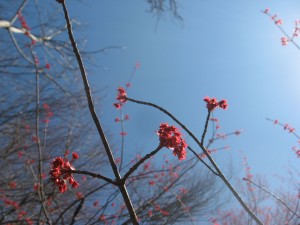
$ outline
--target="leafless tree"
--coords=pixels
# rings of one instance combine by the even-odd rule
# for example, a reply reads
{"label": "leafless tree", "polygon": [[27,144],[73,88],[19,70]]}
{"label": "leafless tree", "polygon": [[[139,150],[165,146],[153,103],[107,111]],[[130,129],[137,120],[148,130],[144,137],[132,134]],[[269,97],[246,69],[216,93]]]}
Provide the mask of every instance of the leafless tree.
{"label": "leafless tree", "polygon": [[[65,24],[60,15],[61,10],[57,4],[35,0],[22,0],[18,1],[1,1],[0,6],[0,108],[0,140],[1,146],[0,164],[2,168],[0,174],[1,195],[0,200],[0,224],[123,224],[130,223],[129,215],[120,196],[118,189],[108,182],[85,175],[73,174],[80,184],[78,189],[71,189],[61,195],[49,179],[50,164],[55,156],[70,158],[73,151],[79,154],[80,158],[73,164],[78,171],[91,171],[96,175],[98,172],[112,174],[107,168],[109,164],[103,148],[99,143],[99,138],[88,112],[88,106],[81,82],[78,66],[74,59]],[[209,171],[198,173],[197,179],[193,175],[191,169],[196,166],[202,168],[196,159],[192,159],[180,165],[176,161],[167,166],[153,163],[148,167],[142,166],[131,175],[127,181],[128,191],[138,216],[143,224],[172,224],[197,220],[219,206],[216,202],[211,202],[211,197],[217,195],[220,190],[217,185],[215,179]],[[165,10],[166,5],[165,1],[147,1],[151,6],[151,10],[159,15]],[[178,18],[176,1],[169,1],[169,10]],[[132,166],[132,163],[124,166],[124,172]],[[110,46],[96,52],[101,52],[110,48]],[[90,55],[83,53],[88,61]],[[73,27],[77,25],[73,20]]]}

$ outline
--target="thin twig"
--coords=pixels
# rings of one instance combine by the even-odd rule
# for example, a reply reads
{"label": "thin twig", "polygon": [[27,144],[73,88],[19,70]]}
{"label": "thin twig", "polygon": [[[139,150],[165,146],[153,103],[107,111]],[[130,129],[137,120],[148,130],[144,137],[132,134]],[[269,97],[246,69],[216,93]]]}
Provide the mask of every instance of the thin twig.
{"label": "thin twig", "polygon": [[188,148],[199,160],[200,161],[214,174],[217,176],[219,176],[219,174],[212,169],[198,154],[189,146],[188,147]]}
{"label": "thin twig", "polygon": [[204,141],[208,126],[208,124],[210,117],[211,112],[209,109],[208,112],[206,120],[204,129],[201,140],[201,142],[204,146]]}
{"label": "thin twig", "polygon": [[[64,0],[58,0],[58,2],[62,4],[63,9],[65,17],[67,24],[68,32],[70,41],[79,66],[83,81],[86,94],[91,115],[96,126],[101,139],[110,162],[112,169],[118,183],[121,179],[120,175],[113,156],[112,152],[101,125],[98,117],[95,111],[90,88],[85,70],[82,59],[72,32],[72,26],[69,17],[65,2]],[[138,220],[130,198],[126,188],[125,184],[118,186],[123,197],[125,203],[130,215],[133,225],[139,225]]]}
{"label": "thin twig", "polygon": [[163,148],[159,145],[156,149],[149,153],[141,159],[134,165],[129,169],[129,171],[125,174],[123,178],[124,182],[125,182],[128,177],[143,163],[148,159],[153,156],[157,153]]}
{"label": "thin twig", "polygon": [[[76,199],[75,201],[68,206],[60,213],[58,217],[54,223],[54,225],[58,224],[59,220],[62,219],[63,219],[64,214],[74,205],[79,201],[81,201],[80,199]],[[85,193],[85,198],[89,196],[99,190],[104,188],[104,187],[108,185],[108,183],[106,183],[98,187],[86,194]],[[62,224],[64,223],[59,223]]]}
{"label": "thin twig", "polygon": [[12,32],[8,29],[8,31],[13,42],[15,46],[18,51],[26,60],[27,61],[31,64],[35,64],[34,63],[23,51],[20,47],[15,38]]}
{"label": "thin twig", "polygon": [[88,171],[76,170],[63,170],[63,172],[68,173],[81,174],[88,175],[95,178],[101,179],[111,184],[116,185],[116,182],[111,179],[100,174],[96,174]]}
{"label": "thin twig", "polygon": [[78,206],[73,214],[71,223],[69,224],[72,225],[77,221],[75,221],[76,219],[76,217],[82,208],[83,204],[84,204],[85,198],[81,199],[81,200]]}
{"label": "thin twig", "polygon": [[[298,139],[300,139],[300,137],[295,131],[291,131],[293,132],[289,132],[291,133]],[[285,125],[283,123],[277,122],[276,125],[279,125],[283,127],[284,129],[285,127]],[[275,122],[275,120],[269,118],[265,118],[270,121]]]}
{"label": "thin twig", "polygon": [[176,194],[177,193],[175,193],[171,190],[169,190],[174,196],[178,202],[179,202],[181,206],[183,211],[187,214],[190,220],[192,225],[195,225],[193,221],[193,219],[191,213],[190,213],[188,209],[187,211],[187,207],[181,199],[182,198],[178,198]]}
{"label": "thin twig", "polygon": [[119,170],[121,173],[122,169],[124,156],[124,151],[125,139],[124,135],[123,135],[125,131],[124,128],[124,122],[122,108],[120,110],[120,118],[121,122],[120,120],[121,126],[121,152],[120,159]]}
{"label": "thin twig", "polygon": [[[42,204],[42,208],[46,218],[49,224],[52,224],[47,208],[45,204],[45,195],[43,189],[42,170],[42,160],[43,156],[39,135],[39,127],[40,113],[39,115],[40,107],[40,77],[38,69],[36,62],[34,65],[36,74],[35,73],[36,83],[36,115],[35,134],[36,142],[38,153],[38,159],[39,157],[38,164],[38,193]],[[32,48],[30,45],[30,50],[33,61],[35,61],[34,57],[36,57],[33,52]]]}
{"label": "thin twig", "polygon": [[257,184],[251,180],[247,178],[243,178],[243,180],[251,183],[268,194],[274,198],[282,204],[293,214],[299,218],[300,218],[300,215],[298,214],[294,211],[284,202],[278,197],[273,194],[266,189]]}

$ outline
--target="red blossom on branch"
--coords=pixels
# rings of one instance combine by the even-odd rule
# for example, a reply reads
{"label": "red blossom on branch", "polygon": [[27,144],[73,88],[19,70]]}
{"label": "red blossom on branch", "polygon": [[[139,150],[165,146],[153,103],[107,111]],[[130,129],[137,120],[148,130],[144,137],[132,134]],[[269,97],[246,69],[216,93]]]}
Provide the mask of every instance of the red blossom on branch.
{"label": "red blossom on branch", "polygon": [[99,218],[100,221],[105,221],[106,219],[105,215],[102,214]]}
{"label": "red blossom on branch", "polygon": [[127,95],[125,89],[121,87],[120,87],[116,90],[118,90],[118,94],[116,98],[117,101],[118,99],[118,103],[114,103],[114,106],[118,109],[120,109],[121,108],[123,104],[127,102]]}
{"label": "red blossom on branch", "polygon": [[21,151],[18,152],[18,156],[20,159],[23,155],[23,152]]}
{"label": "red blossom on branch", "polygon": [[155,181],[151,180],[149,181],[149,185],[154,186],[155,185]]}
{"label": "red blossom on branch", "polygon": [[38,143],[38,138],[36,136],[32,136],[32,140],[34,143]]}
{"label": "red blossom on branch", "polygon": [[[53,183],[59,188],[59,192],[63,193],[64,192],[68,190],[67,181],[68,181],[70,185],[74,188],[77,188],[79,185],[77,181],[76,181],[71,173],[65,171],[71,170],[75,170],[73,166],[72,166],[67,158],[57,157],[52,161],[52,163],[50,173],[50,178]],[[72,153],[73,159],[75,159],[77,155],[79,159],[79,157],[77,153],[76,154]]]}
{"label": "red blossom on branch", "polygon": [[72,159],[75,160],[79,158],[79,157],[78,153],[74,152],[72,154]]}
{"label": "red blossom on branch", "polygon": [[264,11],[265,14],[268,14],[270,10],[269,8],[266,8]]}
{"label": "red blossom on branch", "polygon": [[15,182],[9,182],[8,184],[11,189],[15,189],[17,187],[17,183]]}
{"label": "red blossom on branch", "polygon": [[99,201],[95,201],[93,204],[94,207],[97,207],[99,205]]}
{"label": "red blossom on branch", "polygon": [[127,134],[127,132],[120,132],[121,137],[122,136],[126,136]]}
{"label": "red blossom on branch", "polygon": [[281,39],[281,43],[284,47],[285,46],[288,44],[288,40],[289,41],[287,37],[282,37]]}
{"label": "red blossom on branch", "polygon": [[50,70],[50,64],[48,63],[46,63],[45,68],[49,70]]}
{"label": "red blossom on branch", "polygon": [[126,92],[124,88],[120,87],[118,89],[118,94],[116,99],[123,103],[127,101],[126,99],[127,95],[126,97]]}
{"label": "red blossom on branch", "polygon": [[219,107],[223,109],[227,109],[228,107],[227,101],[226,100],[222,100],[218,102],[216,98],[205,97],[203,100],[208,104],[206,106],[209,111],[213,111],[215,108]]}
{"label": "red blossom on branch", "polygon": [[44,102],[43,107],[46,113],[46,118],[42,121],[47,124],[50,122],[50,118],[53,116],[53,112],[52,112],[50,107],[46,102],[45,104]]}
{"label": "red blossom on branch", "polygon": [[240,130],[238,130],[234,132],[235,135],[239,135],[244,131]]}
{"label": "red blossom on branch", "polygon": [[65,150],[64,156],[68,156],[70,152],[70,150],[66,149],[68,150]]}
{"label": "red blossom on branch", "polygon": [[114,107],[117,109],[120,109],[122,105],[119,103],[114,103]]}
{"label": "red blossom on branch", "polygon": [[21,13],[22,12],[18,12],[17,15],[17,17],[20,22],[22,27],[26,30],[25,35],[29,35],[29,33],[31,29],[28,25],[24,17]]}
{"label": "red blossom on branch", "polygon": [[83,199],[84,197],[84,196],[81,192],[77,192],[76,195],[77,199]]}
{"label": "red blossom on branch", "polygon": [[280,25],[284,24],[283,23],[282,19],[279,19],[275,21],[275,24]]}
{"label": "red blossom on branch", "polygon": [[226,108],[227,110],[228,105],[226,100],[221,100],[219,103],[219,107],[225,110]]}
{"label": "red blossom on branch", "polygon": [[137,69],[139,69],[141,66],[139,62],[136,62],[135,67]]}
{"label": "red blossom on branch", "polygon": [[178,157],[179,160],[182,160],[186,158],[186,149],[187,145],[185,141],[182,137],[182,135],[176,127],[172,126],[170,126],[166,123],[162,123],[160,126],[159,131],[156,133],[159,135],[160,145],[163,147],[170,148],[168,149],[173,149],[173,154]]}

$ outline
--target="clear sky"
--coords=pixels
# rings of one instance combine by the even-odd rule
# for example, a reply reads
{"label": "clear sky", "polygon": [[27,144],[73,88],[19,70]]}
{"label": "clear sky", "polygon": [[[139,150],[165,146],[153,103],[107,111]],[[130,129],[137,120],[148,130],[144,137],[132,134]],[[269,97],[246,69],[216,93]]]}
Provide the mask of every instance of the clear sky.
{"label": "clear sky", "polygon": [[[95,55],[95,62],[99,67],[93,67],[89,75],[93,89],[105,89],[101,94],[105,94],[99,112],[107,130],[119,139],[120,125],[113,122],[118,113],[112,106],[118,86],[126,83],[136,62],[140,63],[141,67],[136,73],[128,93],[129,97],[152,102],[162,106],[170,111],[199,136],[202,131],[206,113],[205,105],[202,99],[206,96],[228,99],[229,110],[216,110],[214,115],[220,119],[220,133],[227,133],[237,130],[244,129],[243,135],[231,136],[227,140],[216,143],[214,147],[231,146],[230,150],[217,153],[215,157],[225,170],[231,162],[236,172],[242,169],[242,157],[246,155],[253,172],[268,176],[273,191],[281,184],[274,179],[274,174],[286,174],[289,163],[298,169],[300,160],[290,148],[297,145],[297,138],[266,120],[266,117],[277,119],[283,123],[288,123],[300,131],[300,107],[299,103],[300,91],[300,51],[290,43],[282,47],[280,39],[283,35],[271,19],[260,11],[270,7],[270,13],[276,13],[283,21],[282,27],[292,35],[295,20],[300,18],[300,0],[271,1],[263,0],[232,0],[228,1],[216,0],[200,0],[180,1],[179,13],[184,18],[181,23],[167,14],[157,22],[156,17],[146,12],[148,5],[145,1],[138,0],[124,1],[108,0],[110,1],[89,0],[82,3],[75,1],[68,1],[70,16],[86,24],[83,33],[74,33],[79,37],[87,38],[87,50],[95,50],[112,45],[124,46],[123,50],[112,49],[105,54]],[[154,132],[158,129],[159,123],[166,121],[166,117],[152,109],[128,103],[123,111],[132,119],[124,125],[127,132],[126,154],[134,156],[135,150],[151,151],[158,142]]]}

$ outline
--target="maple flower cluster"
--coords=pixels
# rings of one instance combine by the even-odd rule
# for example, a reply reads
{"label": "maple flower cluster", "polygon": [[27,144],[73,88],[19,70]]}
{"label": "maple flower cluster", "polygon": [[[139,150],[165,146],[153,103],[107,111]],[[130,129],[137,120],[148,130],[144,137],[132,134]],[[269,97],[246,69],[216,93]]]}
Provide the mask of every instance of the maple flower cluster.
{"label": "maple flower cluster", "polygon": [[118,109],[120,109],[123,105],[123,104],[127,102],[127,95],[125,89],[121,87],[120,87],[116,90],[118,90],[118,94],[116,98],[117,101],[118,99],[118,102],[113,104],[115,105],[114,106]]}
{"label": "maple flower cluster", "polygon": [[227,109],[228,105],[226,100],[224,100],[224,99],[218,102],[216,98],[205,97],[203,100],[208,104],[206,106],[209,111],[213,111],[215,108],[219,107],[223,109]]}
{"label": "maple flower cluster", "polygon": [[[57,157],[52,161],[52,163],[50,173],[50,178],[53,183],[59,188],[59,193],[63,193],[68,190],[67,181],[73,188],[77,188],[79,185],[77,181],[76,181],[71,173],[65,171],[71,170],[75,170],[75,169],[71,164],[71,163],[67,158]],[[78,154],[74,152],[72,155],[73,160],[75,160],[79,158]]]}
{"label": "maple flower cluster", "polygon": [[170,126],[166,123],[162,123],[157,133],[159,136],[160,146],[168,148],[173,150],[173,154],[178,157],[179,160],[182,160],[186,158],[186,149],[187,145],[185,141],[182,137],[182,135],[176,127],[172,126]]}

